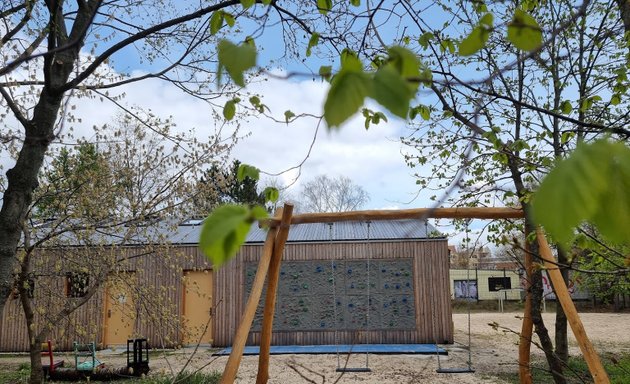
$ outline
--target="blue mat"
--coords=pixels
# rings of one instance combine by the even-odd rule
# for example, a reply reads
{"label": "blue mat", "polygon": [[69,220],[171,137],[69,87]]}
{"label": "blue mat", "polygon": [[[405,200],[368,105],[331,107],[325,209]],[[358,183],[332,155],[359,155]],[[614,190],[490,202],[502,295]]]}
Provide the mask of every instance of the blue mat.
{"label": "blue mat", "polygon": [[[447,351],[432,344],[360,344],[356,345],[311,345],[299,346],[295,345],[285,346],[270,346],[270,354],[325,354],[348,353],[361,353],[384,354],[435,354],[448,355]],[[259,346],[246,346],[243,355],[259,355]],[[227,348],[213,354],[213,356],[217,356],[230,355],[232,348]]]}

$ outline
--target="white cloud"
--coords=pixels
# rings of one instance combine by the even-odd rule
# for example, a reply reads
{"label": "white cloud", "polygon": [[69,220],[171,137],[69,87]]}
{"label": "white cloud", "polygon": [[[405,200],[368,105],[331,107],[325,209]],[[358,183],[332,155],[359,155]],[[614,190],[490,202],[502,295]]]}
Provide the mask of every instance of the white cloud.
{"label": "white cloud", "polygon": [[[372,198],[366,208],[374,209],[388,207],[410,208],[402,203],[412,199],[417,190],[415,182],[401,155],[401,146],[397,139],[402,134],[403,122],[391,116],[390,122],[372,126],[365,131],[363,117],[359,114],[338,130],[328,131],[324,122],[315,117],[321,114],[328,83],[310,80],[294,81],[269,78],[265,81],[257,81],[250,84],[246,91],[261,95],[262,102],[270,108],[271,114],[281,122],[274,122],[267,118],[250,117],[241,123],[241,135],[249,132],[249,136],[239,141],[232,153],[232,157],[256,166],[269,173],[277,173],[299,164],[306,158],[319,124],[319,130],[310,155],[302,167],[300,177],[290,191],[295,195],[298,191],[300,184],[320,174],[339,175],[347,176],[367,190]],[[117,101],[127,107],[138,106],[164,118],[172,116],[180,131],[194,128],[200,138],[215,134],[225,122],[214,117],[220,109],[213,111],[212,106],[183,92],[173,85],[156,79],[152,79],[109,90],[109,96],[125,95]],[[93,98],[75,98],[70,102],[77,107],[71,112],[82,121],[66,124],[65,133],[72,128],[76,138],[93,136],[92,127],[111,123],[119,111],[114,103]],[[285,110],[290,110],[297,115],[308,114],[312,116],[301,117],[288,125],[283,123]],[[293,170],[280,176],[285,185],[298,177],[298,170]],[[412,206],[425,206],[425,202],[417,199]],[[373,104],[367,106],[375,110],[380,110]],[[224,101],[216,100],[216,105],[221,106]],[[102,73],[109,73],[110,69],[105,68]]]}

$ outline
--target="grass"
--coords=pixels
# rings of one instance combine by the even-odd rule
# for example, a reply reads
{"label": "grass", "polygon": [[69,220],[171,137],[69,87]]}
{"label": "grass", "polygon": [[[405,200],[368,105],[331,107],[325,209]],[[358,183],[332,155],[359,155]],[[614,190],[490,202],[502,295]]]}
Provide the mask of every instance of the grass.
{"label": "grass", "polygon": [[[193,373],[185,372],[178,376],[177,381],[176,379],[175,384],[213,384],[218,383],[221,377],[221,372],[216,372],[207,373],[199,372]],[[145,378],[140,381],[143,384],[171,384],[173,381],[173,376],[155,376]]]}
{"label": "grass", "polygon": [[0,383],[13,384],[18,384],[27,383],[30,375],[30,365],[27,363],[21,363],[17,369],[9,370],[0,370]]}
{"label": "grass", "polygon": [[[621,355],[609,354],[602,355],[602,361],[612,384],[630,384],[630,353],[626,353]],[[578,383],[587,383],[592,381],[587,365],[582,357],[571,357],[568,363],[569,369],[566,370],[565,375],[569,384]],[[546,362],[542,361],[532,363],[532,378],[534,383],[542,383],[553,382],[552,374],[548,372]],[[518,374],[514,372],[497,374],[498,377],[510,383],[519,383]]]}
{"label": "grass", "polygon": [[[132,384],[196,384],[218,384],[221,377],[221,373],[217,371],[208,373],[202,372],[184,372],[175,378],[173,375],[151,375],[141,378],[135,378],[120,380],[109,381],[108,383],[115,384],[121,384],[125,383]],[[9,369],[5,366],[0,369],[0,383],[5,384],[27,384],[30,374],[30,365],[27,363],[21,363],[17,368],[13,367]]]}

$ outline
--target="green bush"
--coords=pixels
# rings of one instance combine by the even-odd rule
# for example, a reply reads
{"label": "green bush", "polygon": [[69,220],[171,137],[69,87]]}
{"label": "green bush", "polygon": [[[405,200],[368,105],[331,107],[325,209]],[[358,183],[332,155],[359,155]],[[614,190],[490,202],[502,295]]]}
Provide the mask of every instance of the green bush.
{"label": "green bush", "polygon": [[[601,356],[605,369],[609,376],[611,384],[630,384],[630,354],[614,355],[612,353]],[[569,358],[568,367],[565,371],[565,375],[569,384],[590,382],[592,380],[586,363],[582,357],[573,357]],[[548,371],[544,361],[532,362],[532,377],[534,383],[542,383],[553,382],[552,375]],[[512,373],[503,373],[497,376],[507,381],[507,382],[517,384],[519,381],[518,374]]]}

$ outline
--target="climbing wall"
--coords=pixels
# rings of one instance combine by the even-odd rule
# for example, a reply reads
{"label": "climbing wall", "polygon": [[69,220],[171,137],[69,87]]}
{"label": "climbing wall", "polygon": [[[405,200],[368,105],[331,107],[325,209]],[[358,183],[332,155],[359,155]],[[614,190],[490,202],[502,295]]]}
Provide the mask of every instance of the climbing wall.
{"label": "climbing wall", "polygon": [[[368,328],[367,319],[369,306],[369,329],[416,329],[412,259],[380,259],[370,261],[368,278],[368,266],[366,260],[338,261],[302,261],[284,262],[280,274],[277,303],[274,322],[274,329],[279,331],[332,330],[360,330]],[[246,292],[250,292],[257,266],[255,263],[247,263],[245,272],[246,276]],[[263,303],[260,303],[252,329],[257,332],[261,328]]]}

